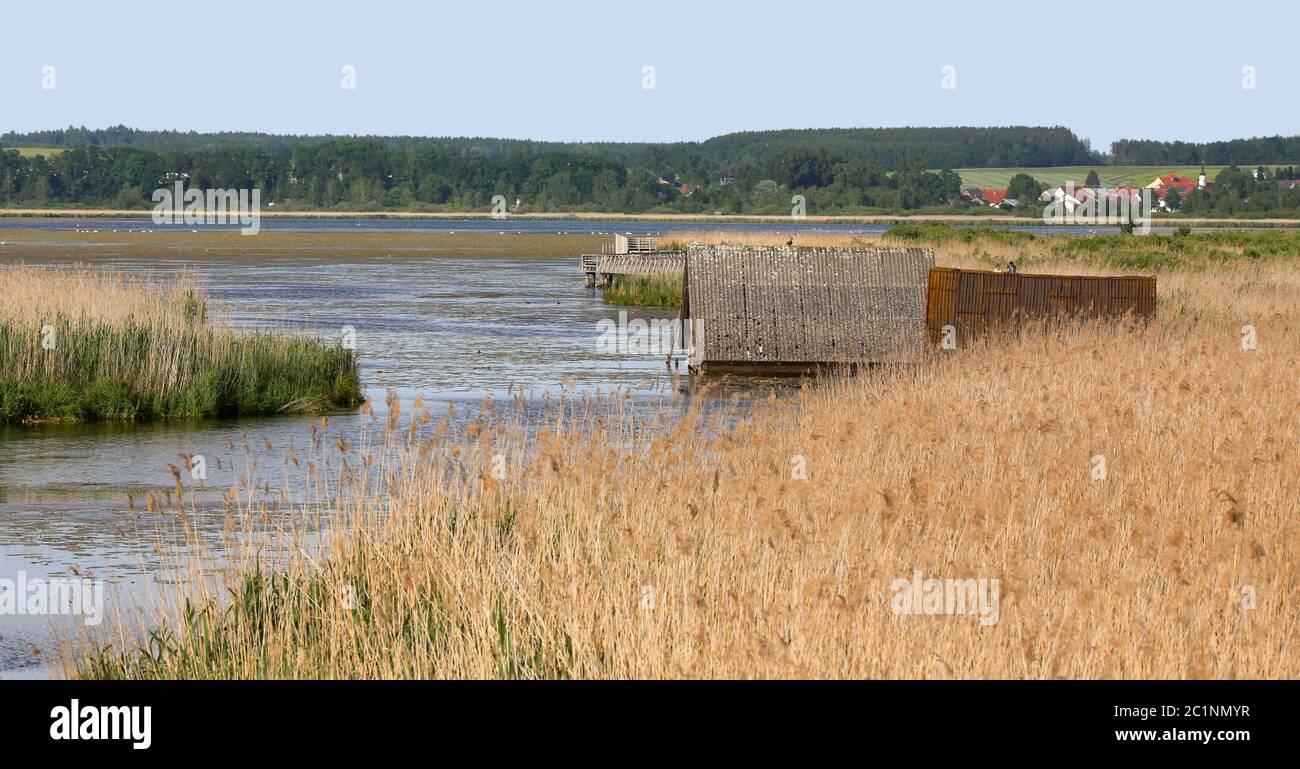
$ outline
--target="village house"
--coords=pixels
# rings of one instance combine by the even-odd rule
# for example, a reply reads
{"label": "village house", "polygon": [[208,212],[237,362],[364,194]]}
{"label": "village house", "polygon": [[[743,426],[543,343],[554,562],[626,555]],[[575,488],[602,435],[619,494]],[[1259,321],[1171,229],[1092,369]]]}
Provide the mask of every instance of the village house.
{"label": "village house", "polygon": [[1000,206],[1006,198],[1007,192],[1007,188],[983,188],[983,198],[989,206],[994,207]]}
{"label": "village house", "polygon": [[1077,190],[1072,187],[1059,186],[1052,189],[1045,190],[1040,196],[1040,201],[1046,203],[1060,200],[1065,212],[1073,212],[1082,202],[1081,194],[1087,189]]}
{"label": "village house", "polygon": [[[1105,190],[1105,194],[1108,200],[1115,201],[1119,201],[1127,197],[1129,205],[1136,206],[1141,204],[1142,196],[1142,189],[1129,186],[1122,186]],[[1099,190],[1099,194],[1103,191]]]}
{"label": "village house", "polygon": [[1202,186],[1198,180],[1194,180],[1188,177],[1181,177],[1175,174],[1171,173],[1156,178],[1145,187],[1157,191],[1167,189],[1172,187],[1178,189],[1181,195],[1185,195],[1193,189]]}
{"label": "village house", "polygon": [[1212,184],[1206,180],[1206,175],[1202,172],[1196,180],[1186,177],[1182,177],[1172,173],[1158,177],[1145,187],[1151,189],[1162,201],[1169,189],[1176,189],[1181,197],[1184,197],[1196,189],[1208,189]]}
{"label": "village house", "polygon": [[1198,189],[1207,191],[1212,188],[1213,183],[1209,182],[1203,168],[1201,173],[1196,180],[1171,173],[1158,177],[1145,187],[1151,189],[1158,199],[1161,208],[1170,208],[1164,202],[1170,189],[1176,190],[1180,198],[1184,198],[1193,191]]}
{"label": "village house", "polygon": [[1019,205],[1018,200],[1006,198],[1007,188],[987,188],[969,187],[961,189],[960,198],[963,202],[994,207],[1006,206],[1013,208]]}

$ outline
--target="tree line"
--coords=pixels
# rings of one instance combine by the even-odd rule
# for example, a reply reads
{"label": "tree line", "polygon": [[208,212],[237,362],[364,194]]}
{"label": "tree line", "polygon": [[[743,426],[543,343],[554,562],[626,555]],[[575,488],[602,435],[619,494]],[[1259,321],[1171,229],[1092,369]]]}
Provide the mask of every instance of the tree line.
{"label": "tree line", "polygon": [[772,153],[791,148],[828,151],[883,163],[890,171],[903,160],[922,155],[935,168],[1071,165],[1103,161],[1086,143],[1064,127],[938,127],[802,129],[730,133],[699,142],[644,143],[632,142],[554,142],[476,137],[464,137],[281,135],[247,132],[191,132],[168,130],[140,130],[121,125],[103,129],[80,127],[0,135],[0,147],[129,147],[159,151],[213,151],[224,148],[251,148],[269,151],[293,151],[300,147],[353,138],[378,143],[390,150],[440,147],[454,155],[485,156],[499,160],[520,152],[612,156],[631,166],[645,166],[661,173],[716,175],[742,163],[763,164]]}
{"label": "tree line", "polygon": [[[732,133],[697,143],[550,143],[503,139],[404,137],[343,138],[136,130],[119,126],[111,129],[71,129],[0,136],[0,145],[59,147],[61,152],[35,155],[0,149],[0,206],[149,208],[153,190],[179,183],[202,189],[261,189],[263,204],[294,210],[488,211],[499,194],[514,211],[661,213],[789,214],[800,195],[809,214],[854,214],[946,211],[959,204],[961,177],[950,168],[963,167],[1106,165],[1105,160],[1065,128],[954,128],[820,129]],[[1273,178],[1241,184],[1229,173],[1222,189],[1187,201],[1183,210],[1231,213],[1300,210],[1292,190],[1278,189]],[[1027,172],[1012,179],[1008,196],[1026,203],[1040,187]],[[1265,152],[1261,138],[1228,143],[1237,151],[1292,153],[1289,144]],[[1188,161],[1180,155],[1164,163]]]}
{"label": "tree line", "polygon": [[890,167],[882,161],[853,157],[828,149],[782,148],[766,154],[763,161],[740,160],[724,171],[674,164],[666,158],[653,165],[632,165],[613,155],[539,151],[524,146],[505,156],[458,153],[441,146],[392,149],[377,141],[346,139],[299,145],[293,150],[226,146],[210,151],[157,151],[132,147],[83,146],[48,155],[25,156],[15,150],[0,150],[0,206],[148,208],[153,190],[175,184],[202,189],[260,189],[263,205],[274,203],[288,209],[488,211],[499,194],[515,211],[573,211],[790,214],[794,195],[803,195],[810,213],[907,210],[947,204],[958,196],[961,181],[954,171],[928,171],[925,158],[909,156]]}
{"label": "tree line", "polygon": [[1295,163],[1300,156],[1300,136],[1272,136],[1203,143],[1122,139],[1111,144],[1110,163],[1116,165],[1240,165]]}

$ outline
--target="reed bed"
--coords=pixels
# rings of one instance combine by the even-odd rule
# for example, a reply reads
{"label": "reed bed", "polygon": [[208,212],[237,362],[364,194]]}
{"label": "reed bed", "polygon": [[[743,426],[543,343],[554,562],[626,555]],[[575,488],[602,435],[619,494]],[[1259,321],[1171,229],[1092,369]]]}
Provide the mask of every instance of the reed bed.
{"label": "reed bed", "polygon": [[[1297,674],[1297,531],[1300,485],[1298,349],[1300,270],[1276,262],[1247,270],[1216,268],[1162,276],[1159,317],[1145,326],[1098,322],[1033,327],[929,358],[919,366],[808,385],[733,421],[723,408],[656,424],[641,414],[567,413],[531,437],[485,409],[467,423],[433,417],[418,401],[408,414],[392,409],[367,438],[314,443],[317,467],[369,468],[330,504],[336,513],[313,549],[300,534],[285,533],[276,558],[264,543],[244,550],[230,570],[202,570],[161,598],[146,637],[132,622],[88,643],[69,661],[68,675],[92,678],[693,678],[701,677],[1044,678],[1294,678]],[[1001,591],[995,623],[969,613],[899,613],[897,580],[996,579]],[[264,512],[232,504],[229,528],[240,532]],[[1247,324],[1257,332],[1253,349],[1241,344]]]}
{"label": "reed bed", "polygon": [[236,333],[209,318],[209,299],[189,276],[164,284],[112,271],[15,265],[0,267],[0,291],[7,299],[0,311],[0,423],[60,420],[131,419],[267,414],[285,411],[318,411],[359,402],[357,366],[354,352],[307,337],[259,332]]}
{"label": "reed bed", "polygon": [[603,293],[603,302],[611,305],[665,308],[678,308],[682,307],[683,285],[683,277],[681,273],[676,274],[615,276],[609,289]]}

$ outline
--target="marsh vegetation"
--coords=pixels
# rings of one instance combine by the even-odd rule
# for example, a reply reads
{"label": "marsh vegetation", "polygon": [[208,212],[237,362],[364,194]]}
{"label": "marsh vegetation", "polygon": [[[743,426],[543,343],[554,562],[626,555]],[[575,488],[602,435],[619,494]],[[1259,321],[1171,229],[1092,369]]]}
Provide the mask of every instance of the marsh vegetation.
{"label": "marsh vegetation", "polygon": [[0,267],[0,291],[7,299],[0,312],[0,422],[74,421],[107,419],[138,420],[178,417],[209,417],[321,411],[358,404],[360,393],[355,353],[340,344],[300,335],[228,329],[210,317],[208,298],[197,283],[188,279],[160,283],[103,270],[12,265]]}
{"label": "marsh vegetation", "polygon": [[[351,443],[320,435],[312,443],[314,467],[342,475],[327,536],[308,549],[300,532],[284,532],[277,548],[246,548],[237,568],[204,572],[160,597],[157,621],[96,639],[71,661],[68,674],[96,678],[386,677],[513,678],[723,677],[1291,678],[1296,676],[1297,557],[1293,518],[1300,505],[1297,401],[1300,272],[1292,261],[1242,255],[1161,269],[1159,316],[1148,325],[1097,322],[1033,327],[929,358],[917,367],[819,383],[764,403],[743,420],[695,409],[650,431],[657,415],[567,414],[528,436],[486,404],[462,429],[417,402],[377,420],[367,440]],[[891,583],[918,571],[943,577],[997,579],[1001,586],[1000,620],[990,627],[969,616],[916,616],[891,612]],[[1043,270],[1079,270],[1079,260],[1048,261],[1057,243],[969,243],[957,239],[938,244],[940,264],[971,267],[1041,248]],[[230,532],[246,531],[265,511],[233,499],[225,511]],[[1245,325],[1257,331],[1257,346],[1242,344]],[[1250,245],[1219,242],[1225,253]]]}

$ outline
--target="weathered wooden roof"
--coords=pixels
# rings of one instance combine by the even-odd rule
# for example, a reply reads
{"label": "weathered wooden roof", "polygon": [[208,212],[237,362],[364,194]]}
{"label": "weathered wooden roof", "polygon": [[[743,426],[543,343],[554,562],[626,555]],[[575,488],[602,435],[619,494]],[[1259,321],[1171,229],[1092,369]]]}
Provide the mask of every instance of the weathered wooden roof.
{"label": "weathered wooden roof", "polygon": [[919,352],[924,336],[926,279],[935,259],[931,251],[916,249],[693,246],[687,252],[683,312],[696,330],[690,361],[697,368],[740,366],[777,368],[791,364],[863,363],[905,359]]}

